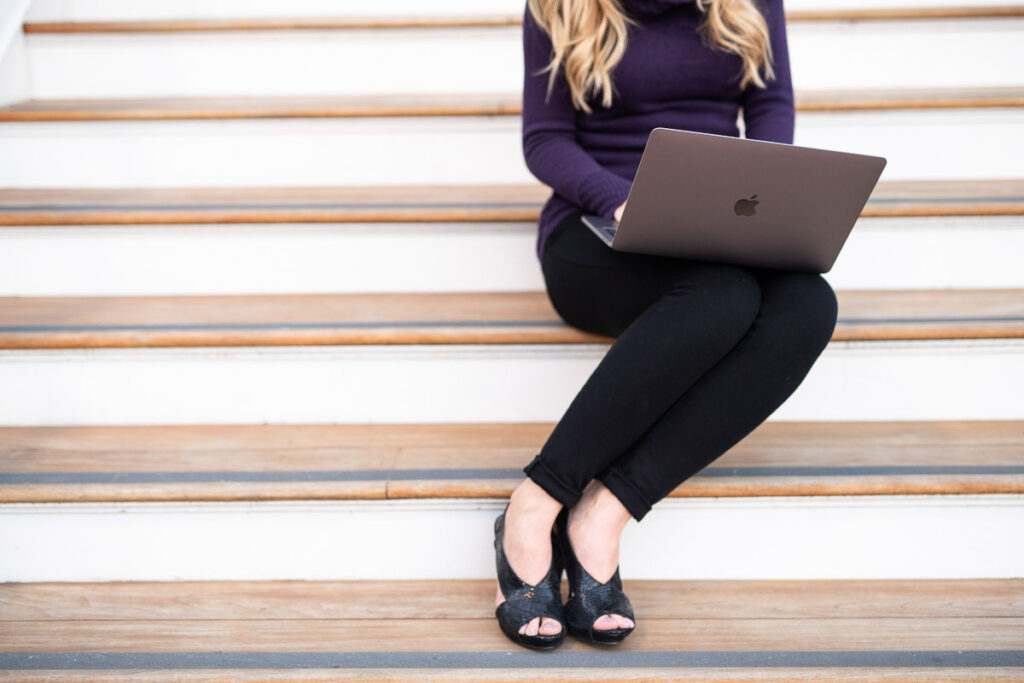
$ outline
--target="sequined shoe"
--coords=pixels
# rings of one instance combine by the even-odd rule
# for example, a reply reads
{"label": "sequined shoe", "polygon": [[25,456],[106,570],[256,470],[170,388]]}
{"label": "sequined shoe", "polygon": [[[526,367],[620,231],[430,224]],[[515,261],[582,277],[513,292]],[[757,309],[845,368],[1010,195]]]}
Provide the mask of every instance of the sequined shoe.
{"label": "sequined shoe", "polygon": [[[552,561],[547,574],[537,585],[526,584],[514,573],[506,558],[503,545],[505,511],[494,522],[497,577],[505,601],[498,606],[495,613],[502,631],[513,642],[533,649],[546,650],[558,647],[563,640],[566,628],[560,593],[560,584],[562,569],[557,550],[552,546]],[[556,635],[530,635],[518,632],[521,627],[536,617],[547,617],[560,622],[561,630]]]}
{"label": "sequined shoe", "polygon": [[589,642],[603,644],[619,644],[636,628],[596,629],[593,623],[604,614],[618,614],[635,622],[633,610],[627,597],[623,591],[618,566],[612,577],[605,583],[598,582],[584,569],[573,551],[568,533],[568,511],[563,509],[556,520],[557,543],[568,578],[569,588],[569,598],[564,605],[565,618],[569,630],[575,637]]}

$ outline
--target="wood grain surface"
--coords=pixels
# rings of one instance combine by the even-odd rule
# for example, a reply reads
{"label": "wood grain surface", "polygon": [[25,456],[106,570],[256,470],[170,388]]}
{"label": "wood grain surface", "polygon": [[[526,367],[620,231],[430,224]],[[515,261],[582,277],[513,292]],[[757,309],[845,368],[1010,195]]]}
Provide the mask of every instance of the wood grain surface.
{"label": "wood grain surface", "polygon": [[[430,117],[445,116],[518,116],[521,112],[521,95],[502,93],[494,94],[467,94],[409,94],[403,95],[182,97],[88,99],[84,98],[28,100],[0,107],[0,121],[80,121],[302,118]],[[813,91],[796,93],[796,111],[815,112],[868,111],[873,110],[1015,108],[1024,106],[1024,89],[1018,87]]]}
{"label": "wood grain surface", "polygon": [[[121,189],[61,188],[0,188],[0,226],[35,225],[104,225],[276,223],[505,222],[534,223],[550,191],[541,184],[518,185],[329,187],[190,188]],[[879,182],[862,213],[862,217],[910,217],[1024,215],[1024,180],[980,180],[971,181],[903,181]]]}
{"label": "wood grain surface", "polygon": [[[506,498],[522,478],[521,469],[539,450],[553,426],[549,423],[519,424],[359,425],[241,425],[0,427],[0,501],[6,503],[409,499],[414,498]],[[671,497],[834,495],[908,495],[1024,492],[1024,434],[1024,421],[984,422],[766,422],[702,473],[679,485]],[[18,475],[44,476],[68,474],[70,482],[19,481]],[[168,481],[132,481],[132,475],[158,475]],[[118,475],[118,481],[94,482],[89,476]],[[187,476],[213,474],[214,481],[187,481]],[[246,481],[247,473],[258,473],[264,480]],[[800,473],[786,472],[792,468],[811,468]],[[746,475],[742,468],[764,468]],[[960,468],[943,472],[933,468]]]}
{"label": "wood grain surface", "polygon": [[[249,346],[489,344],[570,344],[609,343],[611,339],[570,327],[561,320],[544,292],[488,292],[480,293],[411,293],[86,297],[0,297],[0,349]],[[1024,334],[1024,293],[1020,290],[856,290],[839,292],[839,320],[832,339],[839,341],[1023,338]]]}
{"label": "wood grain surface", "polygon": [[[327,17],[194,19],[131,21],[87,21],[27,22],[22,26],[26,34],[56,33],[122,33],[222,31],[411,29],[434,28],[477,28],[515,26],[521,24],[521,15],[492,15],[481,14],[468,16]],[[786,15],[789,22],[830,21],[868,21],[999,18],[1024,16],[1024,6],[987,6],[812,10],[790,11]]]}

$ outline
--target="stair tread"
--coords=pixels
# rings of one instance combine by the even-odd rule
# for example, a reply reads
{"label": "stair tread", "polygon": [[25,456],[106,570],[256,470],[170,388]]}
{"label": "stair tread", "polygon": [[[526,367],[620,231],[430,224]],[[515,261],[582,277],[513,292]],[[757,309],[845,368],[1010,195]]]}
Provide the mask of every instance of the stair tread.
{"label": "stair tread", "polygon": [[[482,94],[426,94],[335,96],[279,96],[197,97],[32,99],[0,107],[0,121],[90,121],[113,120],[226,119],[301,117],[310,118],[520,115],[521,99],[519,94]],[[844,90],[799,92],[796,103],[798,111],[884,110],[891,109],[1024,107],[1024,87],[982,87],[977,88]]]}
{"label": "stair tread", "polygon": [[[608,343],[608,338],[569,327],[558,317],[545,292],[504,292],[222,295],[91,297],[0,297],[0,349],[202,346],[262,346],[402,344],[545,344]],[[1011,338],[1024,338],[1024,291],[1015,289],[979,290],[855,290],[838,292],[840,314],[833,341]]]}
{"label": "stair tread", "polygon": [[[535,222],[551,190],[536,184],[445,185],[441,186],[166,188],[115,189],[95,188],[0,188],[0,226],[37,225],[102,225],[121,224],[391,222]],[[909,181],[879,182],[861,215],[876,217],[1024,215],[1024,179],[1005,180]]]}
{"label": "stair tread", "polygon": [[[494,584],[489,580],[380,580],[376,581],[219,581],[66,583],[62,582],[0,583],[0,600],[4,606],[0,622],[117,620],[158,621],[185,619],[233,620],[290,619],[490,619],[493,615]],[[940,618],[1024,618],[1024,579],[940,579],[718,580],[626,580],[625,585],[636,608],[650,619],[891,618],[917,619]],[[459,599],[447,604],[437,599],[438,592],[450,592]]]}
{"label": "stair tread", "polygon": [[[309,30],[337,30],[495,27],[516,26],[521,23],[521,15],[480,13],[471,15],[431,16],[348,16],[176,19],[105,21],[29,21],[22,24],[25,34],[106,33],[143,33],[166,32]],[[1024,16],[1024,6],[1004,5],[984,6],[967,6],[855,9],[799,10],[786,12],[788,22],[852,21],[1007,18]]]}
{"label": "stair tread", "polygon": [[[702,678],[727,672],[737,677],[736,657],[746,658],[745,667],[764,667],[774,675],[784,666],[804,668],[791,677],[820,676],[840,652],[862,663],[843,667],[845,674],[864,673],[867,666],[920,667],[937,678],[955,668],[954,656],[989,655],[990,666],[1020,667],[1024,595],[1023,579],[627,581],[625,585],[642,624],[615,652],[600,652],[570,637],[557,652],[540,655],[512,646],[500,632],[493,617],[494,581],[399,581],[143,582],[0,584],[0,626],[5,668],[10,672],[51,661],[64,661],[67,672],[47,671],[54,681],[79,669],[194,668],[201,661],[210,670],[250,669],[256,663],[295,670],[337,667],[335,674],[367,665],[392,669],[387,676],[416,676],[420,668],[455,673],[459,668],[498,667],[478,678],[505,677],[502,668],[533,666],[538,676],[573,679],[621,666],[625,677],[637,666],[649,681],[681,672],[658,671],[651,666],[704,666]],[[999,675],[1013,669],[989,670],[976,663],[958,673]],[[760,668],[747,668],[748,681],[765,678]],[[234,653],[248,653],[243,667]],[[161,665],[139,666],[147,660]]]}
{"label": "stair tread", "polygon": [[[340,681],[364,683],[451,683],[455,681],[538,683],[553,681],[595,681],[601,683],[636,683],[725,681],[729,683],[759,683],[766,680],[791,681],[919,681],[927,683],[941,681],[964,682],[965,665],[951,663],[949,668],[921,665],[910,658],[915,656],[944,657],[961,653],[921,652],[883,654],[889,661],[889,668],[873,654],[861,666],[845,664],[833,666],[821,665],[821,656],[817,654],[818,666],[794,658],[792,667],[778,665],[778,658],[763,667],[750,663],[720,665],[726,658],[713,655],[719,663],[709,662],[702,654],[657,656],[666,665],[657,667],[638,654],[635,667],[623,666],[623,657],[608,658],[619,665],[600,666],[596,664],[562,663],[557,669],[554,660],[565,661],[557,652],[552,659],[535,659],[545,655],[517,652],[513,655],[501,654],[506,669],[496,656],[486,654],[472,662],[462,659],[463,667],[453,663],[446,669],[436,659],[422,667],[398,667],[389,655],[378,656],[383,660],[369,670],[365,655],[354,655],[361,662],[346,669],[336,656],[299,655],[305,663],[297,666],[292,656],[286,661],[264,658],[266,666],[282,666],[287,668],[256,668],[232,669],[224,662],[216,669],[217,654],[203,658],[212,662],[205,668],[173,669],[174,665],[127,655],[110,657],[112,667],[121,662],[121,668],[18,671],[20,683],[52,683],[62,681],[134,681],[178,683],[193,681],[227,680],[241,682],[292,681]],[[1008,654],[1011,663],[1004,666],[974,664],[968,669],[971,683],[988,682],[1020,683],[1020,666]],[[82,654],[73,654],[77,661],[82,661]],[[585,657],[591,658],[596,652],[590,650]],[[140,668],[132,670],[132,660]],[[531,667],[527,675],[522,667]],[[547,663],[553,668],[542,668]]]}
{"label": "stair tread", "polygon": [[[516,94],[434,94],[331,96],[292,96],[188,97],[26,100],[0,108],[0,121],[47,120],[122,120],[145,119],[210,118],[431,116],[471,115],[475,116],[518,115],[521,111],[521,97]],[[1013,88],[979,92],[979,98],[985,101],[998,97],[1012,103],[1024,98],[1024,92]]]}
{"label": "stair tread", "polygon": [[[523,185],[230,188],[102,189],[0,189],[0,225],[172,224],[185,223],[376,222],[467,222],[484,221],[517,222],[537,221],[542,203],[551,192],[540,184]],[[1012,188],[1008,193],[1020,196],[1021,213],[1024,213],[1024,193]],[[1000,206],[1018,202],[999,199]]]}
{"label": "stair tread", "polygon": [[[0,502],[18,502],[452,498],[505,498],[523,477],[522,467],[536,454],[554,425],[547,423],[518,424],[226,425],[42,427],[0,427]],[[672,494],[677,497],[788,495],[841,495],[1024,492],[1024,420],[952,422],[768,422]]]}

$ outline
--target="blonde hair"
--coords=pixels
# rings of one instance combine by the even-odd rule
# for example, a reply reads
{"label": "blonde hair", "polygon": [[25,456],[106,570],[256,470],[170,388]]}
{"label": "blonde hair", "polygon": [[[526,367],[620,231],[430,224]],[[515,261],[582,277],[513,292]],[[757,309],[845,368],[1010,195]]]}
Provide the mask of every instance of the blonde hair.
{"label": "blonde hair", "polygon": [[[552,90],[560,65],[564,72],[574,107],[588,113],[592,111],[586,100],[590,95],[600,95],[601,104],[606,107],[612,104],[613,86],[611,74],[626,50],[627,25],[638,23],[625,14],[618,0],[528,0],[528,8],[535,21],[550,37],[553,48],[552,60],[543,71],[549,72],[548,93]],[[771,46],[766,21],[751,0],[695,0],[697,8],[706,15],[700,32],[706,44],[739,56],[743,63],[740,87],[745,88],[751,83],[758,87],[765,87],[765,81],[774,78]]]}

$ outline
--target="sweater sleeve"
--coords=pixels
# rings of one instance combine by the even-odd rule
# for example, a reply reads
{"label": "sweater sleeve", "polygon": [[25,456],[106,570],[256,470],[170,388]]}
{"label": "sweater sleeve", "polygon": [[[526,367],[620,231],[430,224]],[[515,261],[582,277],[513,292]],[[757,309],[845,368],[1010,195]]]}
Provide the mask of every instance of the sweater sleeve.
{"label": "sweater sleeve", "polygon": [[548,72],[542,72],[553,54],[550,38],[536,23],[527,8],[523,23],[524,63],[525,67],[522,110],[522,135],[524,156],[528,170],[543,183],[587,212],[610,217],[616,208],[627,199],[632,182],[604,168],[577,143],[575,126],[576,116],[567,84],[560,72],[549,98],[547,94]]}
{"label": "sweater sleeve", "polygon": [[774,79],[767,82],[767,88],[759,88],[752,85],[747,87],[742,98],[743,114],[747,138],[792,144],[794,137],[795,115],[793,89],[791,78],[783,0],[761,0],[760,4],[768,26],[770,41],[773,53]]}

